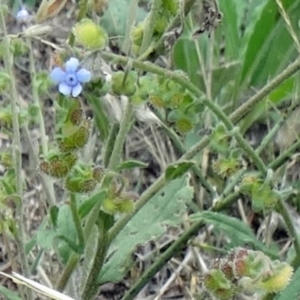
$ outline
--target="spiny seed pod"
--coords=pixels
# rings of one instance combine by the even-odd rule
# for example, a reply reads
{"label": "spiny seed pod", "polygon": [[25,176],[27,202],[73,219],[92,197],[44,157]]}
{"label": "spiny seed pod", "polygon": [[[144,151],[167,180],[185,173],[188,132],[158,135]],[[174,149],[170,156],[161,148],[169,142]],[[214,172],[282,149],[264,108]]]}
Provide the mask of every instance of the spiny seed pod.
{"label": "spiny seed pod", "polygon": [[163,100],[161,96],[159,95],[150,95],[149,98],[149,102],[153,107],[158,108],[163,108],[165,105]]}
{"label": "spiny seed pod", "polygon": [[71,135],[59,141],[59,146],[60,150],[65,152],[77,150],[82,148],[87,144],[89,137],[90,132],[89,128],[89,124],[90,123],[86,122],[87,123],[79,127],[77,131]]}
{"label": "spiny seed pod", "polygon": [[99,166],[98,166],[94,168],[93,171],[93,175],[92,175],[95,180],[99,182],[102,180],[104,173],[105,172],[103,167]]}
{"label": "spiny seed pod", "polygon": [[177,93],[171,97],[169,104],[170,108],[176,108],[182,103],[184,96],[185,95],[181,93]]}
{"label": "spiny seed pod", "polygon": [[232,300],[235,294],[234,288],[233,290],[232,288],[228,289],[221,288],[217,290],[212,293],[216,298],[216,299],[221,300]]}
{"label": "spiny seed pod", "polygon": [[275,268],[273,275],[269,276],[268,277],[268,278],[261,281],[259,283],[260,288],[264,290],[265,292],[270,293],[276,293],[281,291],[286,288],[293,274],[293,268],[288,264],[284,262]]}
{"label": "spiny seed pod", "polygon": [[204,275],[203,284],[207,291],[214,292],[221,288],[224,289],[228,289],[232,288],[231,283],[225,276],[222,272],[221,270],[213,269]]}
{"label": "spiny seed pod", "polygon": [[85,179],[78,177],[67,176],[65,183],[65,187],[70,191],[76,193],[86,193],[90,192],[94,190],[97,184],[97,181],[93,179]]}
{"label": "spiny seed pod", "polygon": [[227,262],[223,262],[220,267],[221,270],[226,277],[228,279],[232,281],[234,278],[235,277],[233,272],[232,263],[231,261],[225,261]]}
{"label": "spiny seed pod", "polygon": [[248,275],[248,267],[246,262],[245,259],[235,259],[233,263],[233,272],[235,277],[239,278]]}
{"label": "spiny seed pod", "polygon": [[102,206],[103,210],[108,214],[112,214],[111,215],[115,214],[118,210],[117,205],[114,200],[114,199],[109,197],[107,198],[103,201]]}
{"label": "spiny seed pod", "polygon": [[193,125],[191,121],[189,119],[185,118],[181,118],[177,120],[175,125],[178,132],[182,134],[183,134],[187,133],[193,129]]}
{"label": "spiny seed pod", "polygon": [[140,23],[132,29],[131,36],[132,41],[134,46],[140,47],[142,43],[144,31],[144,24],[142,23]]}
{"label": "spiny seed pod", "polygon": [[41,161],[39,165],[39,170],[47,174],[49,173],[49,163],[45,161]]}
{"label": "spiny seed pod", "polygon": [[215,172],[219,175],[224,178],[228,177],[234,174],[241,166],[239,161],[237,160],[239,159],[231,158],[219,158],[219,159],[214,161],[213,164],[213,168]]}
{"label": "spiny seed pod", "polygon": [[246,174],[244,175],[241,182],[242,185],[249,185],[259,183],[261,183],[262,180],[261,179],[259,176],[259,174],[254,172],[250,172],[252,173]]}
{"label": "spiny seed pod", "polygon": [[77,158],[75,154],[71,153],[64,153],[60,155],[56,155],[52,157],[47,161],[41,161],[40,166],[39,164],[39,169],[48,175],[49,175],[56,178],[61,178],[65,177],[75,164],[77,160]]}
{"label": "spiny seed pod", "polygon": [[111,83],[111,87],[114,94],[119,95],[131,96],[135,93],[136,89],[137,76],[136,72],[131,71],[127,73],[126,78],[125,77],[125,72],[120,71],[115,73],[112,76]]}
{"label": "spiny seed pod", "polygon": [[93,20],[87,19],[82,19],[80,22],[75,25],[73,29],[73,33],[75,37],[76,42],[80,44],[87,49],[92,50],[96,50],[96,49],[100,50],[104,48],[106,46],[108,38],[106,33],[103,28],[102,28],[92,21]]}
{"label": "spiny seed pod", "polygon": [[69,117],[70,120],[73,125],[80,125],[81,122],[83,118],[83,110],[81,108],[77,108],[77,109],[72,110]]}
{"label": "spiny seed pod", "polygon": [[115,200],[117,207],[118,212],[123,213],[130,213],[132,212],[134,208],[134,204],[132,200],[130,199],[124,199],[120,198]]}

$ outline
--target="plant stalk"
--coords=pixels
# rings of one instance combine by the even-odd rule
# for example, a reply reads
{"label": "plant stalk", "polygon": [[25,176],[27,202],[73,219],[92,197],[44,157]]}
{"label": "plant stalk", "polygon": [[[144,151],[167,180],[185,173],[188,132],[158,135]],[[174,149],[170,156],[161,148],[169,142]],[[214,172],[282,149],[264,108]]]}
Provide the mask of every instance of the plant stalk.
{"label": "plant stalk", "polygon": [[[13,56],[10,50],[10,40],[7,35],[7,30],[5,22],[4,8],[0,6],[0,28],[4,35],[2,40],[4,59],[4,65],[9,78],[9,86],[10,102],[12,113],[13,139],[13,158],[15,170],[16,193],[19,198],[19,200],[16,206],[16,221],[17,225],[16,242],[18,247],[20,260],[21,264],[22,272],[25,277],[30,278],[30,271],[26,255],[25,242],[26,244],[25,237],[23,206],[23,187],[22,164],[21,147],[20,126],[19,121],[20,103],[15,80],[15,75],[13,69]],[[27,296],[27,299],[33,299],[33,297],[31,289],[25,288],[25,292]]]}

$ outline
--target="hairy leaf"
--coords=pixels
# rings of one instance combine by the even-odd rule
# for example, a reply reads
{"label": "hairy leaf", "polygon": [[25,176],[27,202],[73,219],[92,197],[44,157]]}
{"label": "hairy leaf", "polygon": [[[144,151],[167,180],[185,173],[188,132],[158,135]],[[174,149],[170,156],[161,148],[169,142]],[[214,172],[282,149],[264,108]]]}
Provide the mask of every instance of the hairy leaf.
{"label": "hairy leaf", "polygon": [[117,282],[122,279],[125,274],[132,263],[132,253],[138,245],[142,245],[150,241],[158,238],[166,232],[168,226],[178,226],[182,221],[182,216],[186,209],[186,204],[193,198],[193,188],[189,185],[187,177],[169,182],[162,190],[152,197],[146,205],[131,220],[114,240],[109,250],[108,256],[109,260],[104,266],[99,276],[99,283],[110,281]]}

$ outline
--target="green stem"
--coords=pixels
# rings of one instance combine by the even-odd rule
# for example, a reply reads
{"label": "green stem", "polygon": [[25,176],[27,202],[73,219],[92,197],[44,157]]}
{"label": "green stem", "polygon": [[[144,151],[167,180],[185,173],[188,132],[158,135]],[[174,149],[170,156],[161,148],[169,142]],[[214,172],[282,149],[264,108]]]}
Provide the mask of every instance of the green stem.
{"label": "green stem", "polygon": [[99,288],[99,283],[98,285],[97,281],[99,274],[99,270],[101,270],[103,264],[105,259],[109,243],[108,242],[108,235],[106,226],[104,220],[99,220],[97,223],[99,232],[98,233],[98,239],[96,252],[92,267],[89,273],[87,281],[85,285],[82,297],[83,300],[87,300],[94,299],[95,295],[96,295]]}
{"label": "green stem", "polygon": [[[21,144],[20,131],[19,116],[20,104],[15,81],[15,75],[13,69],[13,57],[10,48],[10,41],[7,35],[7,30],[5,22],[4,7],[0,7],[0,28],[4,36],[3,37],[2,42],[4,58],[4,65],[9,78],[9,85],[10,103],[12,111],[13,139],[13,156],[15,172],[16,192],[20,200],[16,206],[16,215],[17,229],[16,240],[19,252],[22,270],[24,276],[30,279],[30,272],[25,249],[25,231],[24,226],[23,203],[23,188],[22,167]],[[26,288],[27,299],[31,299],[33,298],[31,289]]]}
{"label": "green stem", "polygon": [[73,219],[75,226],[78,238],[79,245],[81,249],[85,249],[84,248],[85,243],[83,230],[80,218],[78,212],[76,198],[74,193],[71,193],[70,198],[70,206],[72,214]]}
{"label": "green stem", "polygon": [[[132,60],[133,67],[144,69],[142,70],[147,71],[168,77],[172,79],[190,91],[196,96],[200,98],[204,95],[198,88],[185,77],[176,73],[173,71],[169,71],[154,65],[150,63],[144,63],[136,60]],[[266,168],[263,162],[246,140],[241,135],[238,130],[235,130],[235,136],[242,149],[246,152],[255,164],[258,169],[264,174],[266,173]],[[229,131],[233,130],[234,128],[233,122],[231,121],[232,117],[230,118],[223,112],[217,104],[206,98],[199,100],[212,111],[216,115],[219,120],[221,120]],[[118,62],[123,64],[127,63],[129,59],[124,57],[108,53],[102,53],[102,57],[105,59],[110,59]]]}
{"label": "green stem", "polygon": [[252,97],[238,108],[229,116],[231,120],[235,123],[239,122],[253,107],[267,96],[271,92],[283,82],[297,72],[300,68],[300,59],[298,58],[291,64],[281,73],[276,77],[273,79],[265,86]]}
{"label": "green stem", "polygon": [[[168,135],[172,140],[177,150],[179,151],[180,155],[182,155],[186,152],[186,148],[185,147],[181,141],[178,136],[172,129],[167,126],[162,122],[162,125]],[[210,181],[207,181],[201,170],[197,165],[193,165],[192,169],[193,171],[198,177],[202,186],[210,193],[211,197],[215,198],[214,197],[216,193],[214,189],[209,182]]]}
{"label": "green stem", "polygon": [[295,153],[295,151],[299,149],[300,145],[300,139],[285,151],[278,157],[268,165],[268,168],[271,169],[275,170],[279,168],[283,163]]}
{"label": "green stem", "polygon": [[105,52],[101,52],[101,56],[104,60],[111,61],[115,62],[116,64],[127,65],[129,60],[132,60],[132,67],[148,72],[160,75],[169,78],[173,80],[192,92],[195,96],[205,96],[193,83],[192,84],[183,72],[175,72],[171,70],[167,70],[149,62],[143,62],[141,61],[107,52],[103,51]]}
{"label": "green stem", "polygon": [[236,201],[239,196],[240,196],[240,192],[238,191],[234,191],[226,197],[221,199],[212,207],[212,211],[221,211],[223,209],[230,207],[234,201]]}
{"label": "green stem", "polygon": [[131,44],[131,34],[132,28],[135,22],[136,18],[136,13],[138,5],[139,0],[131,0],[129,6],[129,16],[127,20],[126,26],[126,30],[124,40],[122,49],[125,54],[128,55],[129,55]]}
{"label": "green stem", "polygon": [[42,111],[42,110],[38,93],[38,86],[36,78],[35,59],[34,61],[32,45],[31,41],[28,37],[27,41],[27,45],[29,49],[29,56],[30,70],[31,78],[32,92],[34,103],[37,108],[38,118],[39,129],[41,136],[41,145],[42,147],[43,155],[47,155],[48,153],[48,139],[46,133]]}
{"label": "green stem", "polygon": [[131,120],[133,112],[133,108],[131,102],[130,104],[130,100],[128,100],[128,102],[123,113],[122,120],[121,119],[120,129],[117,135],[115,143],[109,162],[108,167],[108,171],[116,171],[116,169],[120,163],[121,155],[124,143],[129,129],[131,124]]}
{"label": "green stem", "polygon": [[42,248],[37,254],[37,255],[32,264],[30,272],[33,274],[37,272],[37,268],[40,263],[41,259],[43,255],[44,251]]}
{"label": "green stem", "polygon": [[[280,74],[272,80],[252,97],[232,113],[227,119],[231,120],[231,122],[235,124],[240,121],[242,117],[248,113],[254,106],[262,100],[278,86],[288,78],[297,72],[300,68],[300,59],[298,59],[289,66]],[[144,62],[137,60],[132,60],[133,67],[144,71],[149,72],[167,77],[173,80],[181,85],[198,97],[203,97],[204,95],[194,84],[190,82],[188,78],[180,72],[173,71],[164,69],[157,66],[149,62]],[[102,52],[101,55],[105,60],[112,61],[119,64],[126,65],[130,58],[106,52]],[[214,108],[214,112],[218,111],[224,113],[215,105],[217,104],[213,103],[209,106],[207,104],[208,100],[202,99],[201,100],[205,106],[206,104],[210,109]],[[223,123],[227,126],[229,124]]]}
{"label": "green stem", "polygon": [[163,253],[155,261],[142,275],[140,279],[136,281],[126,293],[121,300],[128,300],[135,299],[135,297],[139,292],[149,281],[166,263],[172,257],[183,247],[184,247],[190,238],[195,235],[204,224],[202,220],[195,223],[183,234]]}
{"label": "green stem", "polygon": [[107,168],[108,165],[110,160],[111,154],[112,153],[116,138],[116,136],[119,130],[119,124],[117,123],[113,123],[113,125],[111,126],[108,138],[106,144],[104,156],[104,166]]}
{"label": "green stem", "polygon": [[[169,25],[165,32],[169,32],[173,30],[175,27],[180,26],[178,25],[183,26],[184,25],[179,23],[184,21],[183,20],[183,13],[186,17],[190,11],[196,0],[185,0],[184,2],[184,6],[183,8],[184,12],[180,11],[177,14]],[[154,55],[150,58],[154,59],[161,55],[165,49],[164,44],[164,42],[165,38],[163,34],[158,41],[154,44],[151,45],[143,55],[139,57],[139,60],[146,60],[151,53],[152,55],[154,51],[155,51]],[[179,5],[181,6],[180,2]]]}
{"label": "green stem", "polygon": [[[56,201],[55,202],[55,197],[54,193],[53,186],[51,179],[48,178],[50,177],[46,175],[41,172],[36,172],[39,177],[42,185],[45,192],[47,201],[50,207],[54,206]],[[26,126],[23,127],[24,140],[26,141],[28,149],[29,155],[30,160],[32,160],[34,165],[33,167],[34,169],[38,167],[39,163],[38,155],[37,154],[33,146],[32,142],[28,128],[27,124]]]}
{"label": "green stem", "polygon": [[253,161],[255,165],[260,171],[263,176],[265,176],[267,173],[267,168],[264,163],[260,157],[249,144],[242,136],[239,131],[239,129],[240,128],[237,127],[233,128],[234,135],[241,148],[242,148],[249,158]]}
{"label": "green stem", "polygon": [[68,261],[64,269],[63,268],[63,272],[59,278],[57,283],[56,286],[56,290],[60,291],[61,292],[63,291],[68,282],[68,281],[72,274],[79,261],[80,257],[80,255],[74,252],[73,252],[68,260]]}
{"label": "green stem", "polygon": [[[120,129],[117,135],[113,150],[111,155],[106,173],[109,174],[114,171],[115,171],[119,164],[122,150],[128,131],[130,127],[133,109],[131,104],[129,100],[124,111],[120,125]],[[57,289],[61,291],[64,289],[80,258],[77,254],[73,253],[69,259],[62,275],[59,279],[57,285]],[[88,241],[96,221],[98,220],[100,211],[102,204],[101,202],[97,202],[90,213],[87,218],[84,229],[84,233],[85,241],[89,242]],[[100,189],[104,189],[109,183],[108,178],[112,175],[104,176],[100,185]]]}
{"label": "green stem", "polygon": [[[48,154],[48,139],[46,133],[44,120],[42,112],[42,110],[38,93],[38,86],[36,78],[35,60],[34,59],[33,53],[32,44],[30,39],[27,39],[27,45],[29,49],[29,57],[30,67],[31,81],[33,98],[35,106],[37,107],[38,121],[41,138],[42,153],[44,157]],[[49,205],[52,206],[56,205],[56,201],[54,189],[52,180],[47,176],[43,176],[43,181],[45,181],[45,185],[47,186],[47,190],[50,196],[46,198],[48,202]],[[37,165],[35,166],[38,166],[38,158],[37,161]]]}
{"label": "green stem", "polygon": [[151,10],[147,18],[146,19],[146,23],[144,27],[143,38],[139,53],[139,55],[142,55],[147,49],[150,46],[153,35],[154,27],[155,23],[157,20],[159,16],[159,11],[161,7],[162,0],[153,0]]}
{"label": "green stem", "polygon": [[262,151],[266,149],[267,145],[272,141],[277,132],[283,124],[284,120],[283,119],[279,121],[272,127],[272,128],[268,133],[263,139],[259,146],[257,147],[255,151],[258,155],[262,153]]}
{"label": "green stem", "polygon": [[241,169],[232,176],[234,177],[229,179],[231,180],[226,184],[226,186],[223,191],[222,194],[223,197],[227,197],[232,191],[238,185],[241,180],[242,176],[246,173],[246,171],[245,169]]}
{"label": "green stem", "polygon": [[296,270],[299,266],[300,261],[300,239],[299,234],[296,230],[295,226],[293,225],[293,221],[289,211],[288,210],[286,205],[283,200],[279,197],[278,204],[278,211],[283,218],[285,222],[289,236],[294,239],[294,245],[296,253],[296,256],[292,262],[291,264]]}

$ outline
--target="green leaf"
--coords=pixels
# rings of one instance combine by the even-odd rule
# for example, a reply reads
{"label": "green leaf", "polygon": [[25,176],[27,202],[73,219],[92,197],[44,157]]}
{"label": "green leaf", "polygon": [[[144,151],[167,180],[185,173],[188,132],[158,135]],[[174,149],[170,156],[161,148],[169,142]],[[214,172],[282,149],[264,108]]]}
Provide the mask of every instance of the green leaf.
{"label": "green leaf", "polygon": [[[130,0],[110,0],[109,3],[108,9],[106,9],[104,13],[101,17],[101,24],[105,29],[110,36],[119,37],[124,37],[126,28],[127,20],[130,13],[129,9],[130,7]],[[142,8],[138,6],[136,13],[136,23],[140,22],[145,19],[146,13]]]}
{"label": "green leaf", "polygon": [[63,241],[75,252],[79,254],[83,254],[83,250],[84,250],[81,246],[77,245],[76,242],[73,241],[66,236],[60,235],[58,235],[54,237]]}
{"label": "green leaf", "polygon": [[300,290],[300,284],[299,286],[300,278],[300,268],[298,268],[298,269],[294,274],[288,286],[279,294],[273,299],[278,300],[297,299],[299,298]]}
{"label": "green leaf", "polygon": [[110,281],[115,282],[122,280],[132,263],[132,253],[138,245],[143,245],[149,241],[154,240],[162,236],[166,231],[169,226],[178,226],[182,221],[182,216],[186,210],[186,205],[193,197],[193,189],[189,184],[188,178],[184,177],[170,182],[159,192],[151,198],[147,204],[133,217],[119,234],[113,241],[110,247],[108,254],[109,259],[105,264],[98,279],[99,283]]}
{"label": "green leaf", "polygon": [[[71,242],[72,240],[75,245],[77,238],[77,234],[70,207],[69,205],[64,205],[59,209],[59,213],[57,221],[57,231],[58,235],[65,236],[67,236]],[[68,258],[72,251],[68,244],[64,241],[60,241],[57,246],[58,246],[59,251],[64,262],[67,262]]]}
{"label": "green leaf", "polygon": [[182,161],[182,162],[170,165],[166,168],[165,172],[165,176],[167,180],[172,180],[182,176],[183,175],[194,165],[194,162],[188,161]]}
{"label": "green leaf", "polygon": [[53,231],[55,230],[46,229],[42,229],[38,231],[37,236],[37,244],[41,247],[47,250],[52,250],[53,248],[53,239],[57,236],[57,232]]}
{"label": "green leaf", "polygon": [[11,300],[22,300],[16,293],[11,291],[5,287],[1,285],[0,286],[0,294],[1,294],[6,298],[4,299]]}
{"label": "green leaf", "polygon": [[123,162],[118,166],[117,171],[118,169],[118,171],[130,169],[135,168],[144,168],[148,167],[148,164],[137,160],[128,160]]}
{"label": "green leaf", "polygon": [[203,81],[204,80],[200,80],[200,70],[199,61],[195,45],[195,41],[194,41],[187,37],[188,38],[181,38],[176,44],[173,49],[174,64],[176,68],[183,70],[188,76],[192,82],[198,86],[201,91],[205,91],[205,87]]}
{"label": "green leaf", "polygon": [[56,206],[52,206],[50,209],[50,218],[52,223],[54,227],[54,229],[57,225],[57,220],[59,212],[59,208]]}
{"label": "green leaf", "polygon": [[79,207],[78,212],[81,219],[83,219],[86,215],[90,214],[89,213],[97,202],[103,202],[104,198],[105,200],[106,194],[107,193],[105,190],[101,190],[101,191],[90,197],[89,199],[85,200],[84,201]]}
{"label": "green leaf", "polygon": [[243,10],[245,5],[245,1],[219,1],[220,10],[223,14],[223,18],[221,24],[222,29],[226,32],[225,37],[225,56],[229,62],[231,60],[235,60],[239,57],[240,43],[240,26],[238,16],[238,9],[239,13],[243,13]]}
{"label": "green leaf", "polygon": [[[256,10],[252,20],[247,29],[242,47],[246,47],[245,56],[241,76],[242,84],[258,85],[265,82],[270,78],[286,67],[286,66],[296,55],[294,43],[279,13],[276,1],[272,0],[261,2],[261,3]],[[297,26],[299,6],[299,1],[289,0],[282,0],[283,4],[285,8],[289,13],[293,27]]]}
{"label": "green leaf", "polygon": [[198,221],[202,219],[206,223],[212,224],[226,233],[230,238],[237,240],[242,244],[248,244],[253,245],[256,249],[260,250],[269,255],[273,258],[278,258],[278,254],[272,251],[257,239],[252,231],[245,223],[240,220],[220,213],[205,211],[206,212],[197,213],[191,216],[191,220],[196,220]]}

